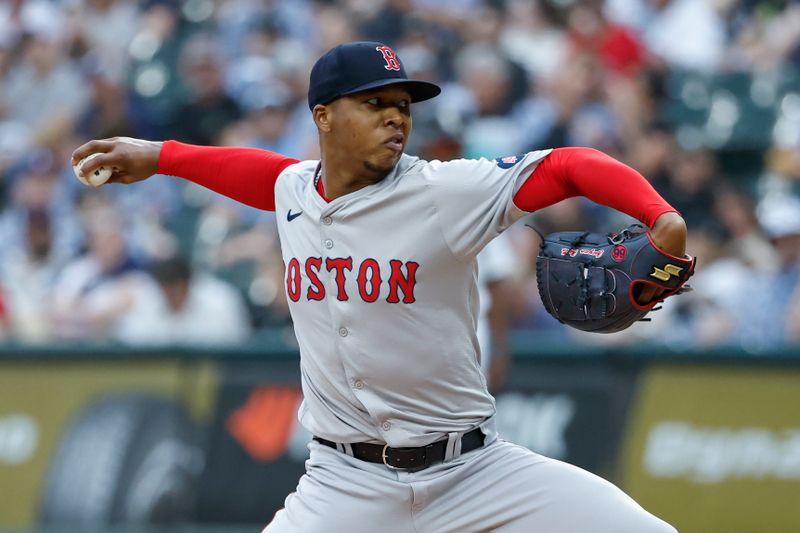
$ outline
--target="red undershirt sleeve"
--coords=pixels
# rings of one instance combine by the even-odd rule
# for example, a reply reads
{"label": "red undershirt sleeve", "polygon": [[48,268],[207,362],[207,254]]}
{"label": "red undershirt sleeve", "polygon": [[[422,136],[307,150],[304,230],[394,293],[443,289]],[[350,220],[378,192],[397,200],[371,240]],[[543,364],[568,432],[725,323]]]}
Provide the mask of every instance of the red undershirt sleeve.
{"label": "red undershirt sleeve", "polygon": [[639,220],[651,228],[662,213],[677,211],[663,199],[643,176],[630,167],[597,150],[589,148],[559,148],[554,150],[540,162],[532,174],[514,195],[514,204],[522,210],[531,212],[575,196],[584,196],[595,202],[619,210]]}
{"label": "red undershirt sleeve", "polygon": [[265,210],[275,211],[274,187],[278,177],[285,168],[300,161],[270,151],[252,148],[199,146],[186,144],[175,141],[167,141],[163,143],[158,164],[158,173],[179,177],[198,184],[216,192],[250,206]]}

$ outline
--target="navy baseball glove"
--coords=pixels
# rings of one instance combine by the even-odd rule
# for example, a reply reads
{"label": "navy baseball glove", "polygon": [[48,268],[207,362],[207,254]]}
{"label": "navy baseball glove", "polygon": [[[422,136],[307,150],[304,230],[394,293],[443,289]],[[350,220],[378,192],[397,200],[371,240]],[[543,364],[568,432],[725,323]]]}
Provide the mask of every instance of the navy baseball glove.
{"label": "navy baseball glove", "polygon": [[[607,234],[583,232],[556,232],[544,237],[537,260],[537,274],[538,288],[546,310],[560,322],[581,330],[600,333],[610,333],[622,330],[644,317],[659,302],[670,296],[691,290],[684,284],[694,272],[695,259],[688,256],[681,258],[667,254],[654,245],[650,235],[642,225],[633,225],[616,234]],[[653,285],[665,291],[658,298],[644,305],[637,304],[636,299],[644,285]]]}

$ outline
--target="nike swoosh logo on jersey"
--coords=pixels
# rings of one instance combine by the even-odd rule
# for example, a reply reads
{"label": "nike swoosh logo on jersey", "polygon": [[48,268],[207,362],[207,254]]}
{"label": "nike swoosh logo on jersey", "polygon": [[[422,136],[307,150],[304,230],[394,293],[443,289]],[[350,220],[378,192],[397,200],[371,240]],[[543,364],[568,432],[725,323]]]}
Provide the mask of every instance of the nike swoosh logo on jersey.
{"label": "nike swoosh logo on jersey", "polygon": [[293,214],[290,209],[287,214],[287,221],[291,222],[293,220],[298,217],[302,214],[302,211],[298,212]]}

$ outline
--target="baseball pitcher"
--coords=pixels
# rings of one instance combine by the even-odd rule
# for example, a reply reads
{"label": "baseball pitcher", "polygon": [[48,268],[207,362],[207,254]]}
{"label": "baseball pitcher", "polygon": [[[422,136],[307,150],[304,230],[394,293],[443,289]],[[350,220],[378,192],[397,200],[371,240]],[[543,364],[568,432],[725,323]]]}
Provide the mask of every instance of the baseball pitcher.
{"label": "baseball pitcher", "polygon": [[[579,194],[638,218],[646,228],[647,242],[624,254],[628,234],[607,236],[617,244],[597,243],[579,235],[567,236],[553,255],[541,258],[553,310],[565,323],[607,321],[620,328],[614,314],[635,309],[637,319],[663,298],[677,292],[694,264],[685,254],[686,225],[638,172],[595,150],[582,148],[544,150],[493,160],[426,161],[403,153],[412,129],[411,104],[437,96],[441,89],[432,83],[408,79],[400,58],[386,44],[356,41],[337,46],[321,57],[311,70],[308,103],[319,133],[321,160],[300,161],[259,149],[198,146],[123,138],[90,141],[73,152],[73,164],[97,152],[79,171],[87,175],[102,167],[113,171],[108,182],[133,183],[157,173],[180,177],[257,208],[275,211],[286,272],[285,287],[299,344],[304,399],[297,416],[313,436],[306,473],[264,532],[409,532],[674,533],[676,529],[646,511],[611,483],[576,467],[537,454],[498,437],[494,424],[495,404],[482,373],[475,327],[478,312],[476,256],[488,243],[524,215]],[[621,258],[617,269],[592,263],[600,256]],[[652,269],[634,268],[640,256],[653,263]]]}

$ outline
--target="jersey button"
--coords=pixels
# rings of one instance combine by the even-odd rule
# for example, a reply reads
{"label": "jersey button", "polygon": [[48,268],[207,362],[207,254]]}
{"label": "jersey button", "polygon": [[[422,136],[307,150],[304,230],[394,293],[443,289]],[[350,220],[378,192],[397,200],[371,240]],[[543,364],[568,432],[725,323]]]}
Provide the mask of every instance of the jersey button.
{"label": "jersey button", "polygon": [[332,218],[328,216],[327,216],[323,218],[322,221],[324,225],[331,225],[332,223]]}
{"label": "jersey button", "polygon": [[349,333],[348,329],[344,327],[341,327],[339,330],[339,335],[342,337],[346,337]]}
{"label": "jersey button", "polygon": [[384,421],[381,426],[382,430],[387,431],[389,431],[391,428],[391,423],[387,421]]}
{"label": "jersey button", "polygon": [[356,380],[354,383],[354,388],[358,390],[359,390],[363,389],[364,385],[363,381],[359,380]]}
{"label": "jersey button", "polygon": [[327,239],[324,241],[324,245],[327,249],[331,249],[332,248],[334,243],[333,242],[331,239]]}

